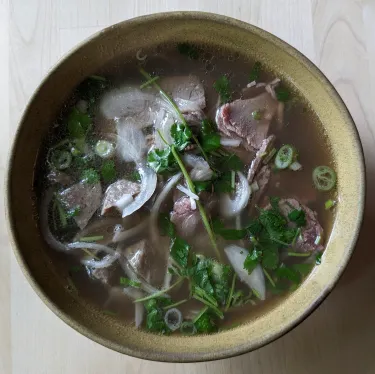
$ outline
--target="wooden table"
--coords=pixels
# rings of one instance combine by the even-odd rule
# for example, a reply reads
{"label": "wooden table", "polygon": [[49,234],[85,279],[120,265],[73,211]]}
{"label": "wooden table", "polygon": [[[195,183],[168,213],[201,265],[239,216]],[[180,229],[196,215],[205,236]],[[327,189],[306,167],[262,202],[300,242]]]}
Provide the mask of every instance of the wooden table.
{"label": "wooden table", "polygon": [[31,374],[141,373],[218,374],[234,373],[299,374],[332,373],[365,374],[375,373],[375,252],[374,248],[375,220],[375,197],[371,194],[375,186],[375,0],[192,0],[188,1],[162,0],[8,0],[0,0],[0,110],[1,116],[0,161],[1,175],[5,173],[7,150],[26,102],[45,73],[64,53],[84,38],[108,25],[136,16],[161,11],[184,10],[199,10],[220,13],[253,23],[273,33],[290,43],[314,61],[330,79],[343,97],[355,120],[361,136],[367,160],[368,196],[364,225],[356,251],[344,275],[335,290],[313,315],[283,338],[255,352],[236,358],[211,363],[193,364],[168,364],[148,362],[120,355],[85,338],[59,320],[39,299],[26,281],[15,260],[9,245],[3,217],[1,222],[0,295],[0,373]]}

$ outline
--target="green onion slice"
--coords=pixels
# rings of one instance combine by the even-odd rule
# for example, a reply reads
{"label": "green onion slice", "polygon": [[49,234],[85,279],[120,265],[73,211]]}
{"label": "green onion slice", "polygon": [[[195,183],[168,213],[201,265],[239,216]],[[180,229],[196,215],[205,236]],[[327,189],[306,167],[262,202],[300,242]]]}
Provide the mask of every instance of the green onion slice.
{"label": "green onion slice", "polygon": [[95,148],[95,150],[96,154],[102,158],[109,158],[113,156],[115,151],[115,147],[111,142],[104,140],[100,140],[96,143]]}
{"label": "green onion slice", "polygon": [[53,152],[51,159],[52,164],[58,169],[61,170],[67,169],[71,164],[72,160],[72,156],[70,152],[66,151],[61,151],[57,150]]}
{"label": "green onion slice", "polygon": [[292,164],[296,154],[294,147],[290,145],[283,145],[279,150],[276,155],[275,162],[276,167],[279,169],[285,169],[289,167]]}
{"label": "green onion slice", "polygon": [[197,332],[197,330],[193,322],[189,321],[186,321],[181,324],[180,330],[183,335],[195,335]]}
{"label": "green onion slice", "polygon": [[316,188],[321,191],[329,191],[336,185],[337,177],[335,171],[330,168],[331,167],[325,166],[317,166],[313,171],[313,181]]}

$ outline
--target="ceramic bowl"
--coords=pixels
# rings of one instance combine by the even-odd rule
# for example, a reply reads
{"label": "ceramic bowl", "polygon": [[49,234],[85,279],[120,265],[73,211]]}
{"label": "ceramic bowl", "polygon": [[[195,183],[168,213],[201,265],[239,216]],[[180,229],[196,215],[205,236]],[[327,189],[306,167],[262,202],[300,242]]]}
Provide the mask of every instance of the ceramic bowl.
{"label": "ceramic bowl", "polygon": [[[70,326],[89,338],[107,347],[125,354],[145,359],[175,362],[191,362],[219,359],[237,355],[256,349],[277,338],[295,326],[310,314],[332,289],[348,262],[356,243],[362,219],[365,195],[365,180],[363,154],[356,127],[342,100],[331,84],[314,64],[291,46],[265,31],[246,23],[215,14],[192,12],[176,12],[150,15],[129,20],[107,28],[88,39],[62,59],[49,73],[32,96],[20,122],[9,159],[6,192],[7,216],[15,254],[24,273],[35,291],[51,310]],[[316,267],[301,287],[276,306],[265,311],[240,327],[208,336],[183,337],[179,336],[158,336],[126,325],[114,317],[103,314],[98,308],[88,303],[71,290],[67,281],[59,272],[53,255],[40,234],[38,219],[38,208],[39,198],[34,188],[34,172],[40,146],[62,105],[75,86],[86,77],[94,73],[101,67],[122,55],[134,55],[138,49],[169,42],[183,42],[202,43],[229,49],[253,60],[259,60],[271,71],[300,93],[322,123],[332,149],[338,176],[338,194],[339,200],[332,232],[328,242],[322,264]]]}

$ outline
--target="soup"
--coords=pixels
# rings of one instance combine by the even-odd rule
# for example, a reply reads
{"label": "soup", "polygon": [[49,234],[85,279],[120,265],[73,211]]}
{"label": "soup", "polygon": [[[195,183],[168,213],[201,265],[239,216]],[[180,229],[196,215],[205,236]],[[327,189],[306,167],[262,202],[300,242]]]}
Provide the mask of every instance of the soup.
{"label": "soup", "polygon": [[59,267],[68,277],[72,291],[98,305],[102,311],[153,333],[189,335],[211,333],[243,323],[250,315],[263,312],[265,307],[272,307],[300,285],[315,265],[319,263],[331,229],[335,203],[334,190],[336,179],[328,144],[318,121],[298,93],[270,74],[262,64],[225,51],[183,43],[176,46],[159,46],[145,54],[139,50],[135,57],[118,59],[80,84],[62,109],[45,144],[40,163],[40,177],[36,182],[41,193],[40,226],[46,242],[61,254]]}

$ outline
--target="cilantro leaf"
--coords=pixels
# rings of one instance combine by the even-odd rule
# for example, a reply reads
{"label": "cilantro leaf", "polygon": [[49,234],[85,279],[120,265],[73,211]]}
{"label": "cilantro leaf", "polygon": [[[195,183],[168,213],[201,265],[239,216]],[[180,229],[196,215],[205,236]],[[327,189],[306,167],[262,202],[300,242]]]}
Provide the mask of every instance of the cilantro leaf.
{"label": "cilantro leaf", "polygon": [[226,172],[221,174],[214,180],[213,185],[214,191],[217,193],[225,193],[232,192],[233,188],[231,182],[231,172]]}
{"label": "cilantro leaf", "polygon": [[309,274],[312,269],[313,265],[312,263],[297,263],[299,264],[294,264],[291,266],[293,270],[297,271],[302,277],[303,277]]}
{"label": "cilantro leaf", "polygon": [[172,245],[170,251],[171,256],[177,264],[184,268],[186,268],[188,263],[189,249],[190,251],[190,245],[184,241],[181,237],[177,237],[173,240]]}
{"label": "cilantro leaf", "polygon": [[256,249],[253,249],[246,258],[243,265],[244,269],[248,271],[248,275],[249,273],[250,275],[255,268],[260,262],[261,260],[262,252]]}
{"label": "cilantro leaf", "polygon": [[174,123],[171,128],[171,135],[174,141],[174,144],[176,148],[180,151],[185,150],[186,146],[190,144],[191,136],[192,138],[192,133],[191,128],[181,123]]}
{"label": "cilantro leaf", "polygon": [[102,163],[101,170],[101,174],[104,181],[104,182],[109,183],[115,180],[116,178],[116,173],[115,164],[113,160],[106,160]]}
{"label": "cilantro leaf", "polygon": [[217,327],[215,321],[215,320],[212,315],[209,311],[207,311],[201,315],[198,320],[194,321],[196,322],[194,323],[198,333],[209,333],[217,331]]}
{"label": "cilantro leaf", "polygon": [[199,255],[195,255],[193,259],[193,266],[189,270],[189,274],[193,283],[198,286],[210,295],[214,295],[214,290],[210,280],[209,273],[211,265],[211,260],[207,259],[203,256]]}
{"label": "cilantro leaf", "polygon": [[272,270],[277,268],[279,263],[279,252],[277,246],[270,246],[266,248],[268,249],[263,250],[262,263],[262,265],[264,268]]}
{"label": "cilantro leaf", "polygon": [[159,222],[160,234],[163,236],[168,236],[173,239],[176,235],[176,231],[175,226],[171,221],[169,215],[165,213],[160,213],[159,216]]}
{"label": "cilantro leaf", "polygon": [[173,155],[170,147],[163,149],[155,149],[149,152],[147,156],[147,160],[148,164],[156,173],[171,172],[177,169],[177,164]]}
{"label": "cilantro leaf", "polygon": [[218,303],[222,305],[225,305],[230,290],[232,270],[230,266],[219,263],[215,261],[212,261],[211,268],[209,273],[211,282],[213,284],[214,292],[214,296]]}
{"label": "cilantro leaf", "polygon": [[321,252],[317,254],[316,257],[316,265],[320,265],[322,261],[322,257],[323,253]]}
{"label": "cilantro leaf", "polygon": [[100,179],[99,176],[99,175],[95,169],[91,168],[84,170],[81,176],[81,180],[89,184],[93,184],[98,183]]}
{"label": "cilantro leaf", "polygon": [[164,320],[164,313],[162,307],[165,306],[166,298],[162,298],[158,299],[154,298],[145,302],[144,305],[147,312],[146,325],[147,330],[153,332],[157,333],[168,334],[170,331]]}
{"label": "cilantro leaf", "polygon": [[213,185],[212,181],[195,181],[196,182],[193,182],[195,187],[195,191],[198,195],[199,192],[205,191],[209,191],[211,190]]}
{"label": "cilantro leaf", "polygon": [[282,86],[279,86],[275,88],[276,97],[278,101],[282,102],[286,102],[289,101],[291,96],[289,90]]}
{"label": "cilantro leaf", "polygon": [[246,229],[250,234],[254,236],[258,236],[261,232],[263,228],[261,222],[258,220],[260,219],[255,219],[248,225]]}
{"label": "cilantro leaf", "polygon": [[211,152],[216,150],[221,147],[220,146],[220,140],[221,138],[214,123],[208,119],[206,119],[202,121],[201,132],[199,137],[199,141],[204,151],[209,152]]}
{"label": "cilantro leaf", "polygon": [[302,227],[306,225],[306,217],[305,212],[301,209],[295,209],[291,211],[290,211],[288,215],[289,220],[295,223],[298,227]]}
{"label": "cilantro leaf", "polygon": [[249,75],[249,81],[252,82],[258,80],[260,75],[261,69],[261,64],[258,60],[257,62],[255,62]]}
{"label": "cilantro leaf", "polygon": [[247,233],[245,229],[240,230],[232,229],[226,229],[224,226],[223,222],[219,219],[214,219],[212,223],[212,227],[215,234],[219,235],[225,239],[228,240],[239,240],[245,238],[245,237]]}
{"label": "cilantro leaf", "polygon": [[219,169],[222,171],[241,171],[244,169],[244,165],[242,160],[236,155],[232,153],[221,158],[221,164]]}
{"label": "cilantro leaf", "polygon": [[290,267],[286,267],[286,266],[282,264],[277,270],[276,268],[276,274],[279,278],[288,280],[296,284],[299,284],[301,281],[301,277],[299,272],[294,269]]}
{"label": "cilantro leaf", "polygon": [[230,84],[228,78],[224,75],[218,79],[214,82],[213,86],[214,88],[218,93],[220,97],[221,103],[226,103],[230,101],[232,97],[231,98],[231,93]]}
{"label": "cilantro leaf", "polygon": [[178,43],[177,45],[177,49],[180,54],[185,55],[191,59],[195,59],[195,60],[199,58],[199,51],[198,47],[193,44],[189,43]]}

